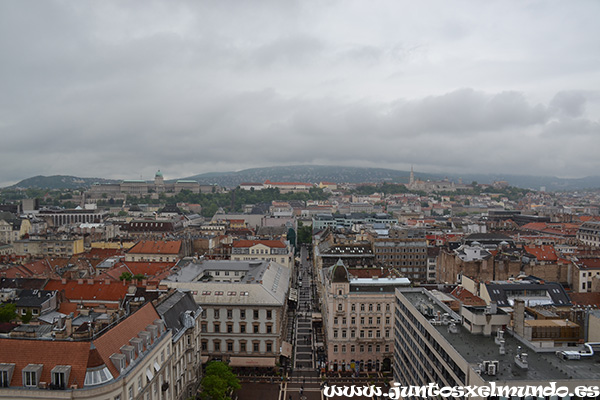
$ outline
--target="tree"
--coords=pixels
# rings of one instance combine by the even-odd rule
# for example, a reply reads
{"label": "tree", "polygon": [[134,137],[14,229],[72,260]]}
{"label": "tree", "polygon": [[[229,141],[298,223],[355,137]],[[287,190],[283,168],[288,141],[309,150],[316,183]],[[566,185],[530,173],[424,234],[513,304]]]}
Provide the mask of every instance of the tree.
{"label": "tree", "polygon": [[207,364],[204,377],[201,383],[202,387],[202,391],[200,395],[201,399],[206,400],[230,400],[232,392],[241,388],[237,376],[233,373],[228,365],[222,362],[213,361]]}
{"label": "tree", "polygon": [[16,304],[12,303],[7,303],[3,304],[0,304],[0,322],[9,322],[17,318],[16,308]]}
{"label": "tree", "polygon": [[310,226],[305,226],[300,223],[299,222],[298,227],[297,240],[299,244],[311,244],[312,242],[312,227]]}
{"label": "tree", "polygon": [[33,317],[31,309],[27,309],[27,310],[25,315],[21,317],[21,320],[24,322],[22,323],[28,324],[31,320]]}
{"label": "tree", "polygon": [[119,278],[122,281],[128,281],[128,282],[132,280],[133,279],[133,275],[128,271],[126,271],[122,273]]}

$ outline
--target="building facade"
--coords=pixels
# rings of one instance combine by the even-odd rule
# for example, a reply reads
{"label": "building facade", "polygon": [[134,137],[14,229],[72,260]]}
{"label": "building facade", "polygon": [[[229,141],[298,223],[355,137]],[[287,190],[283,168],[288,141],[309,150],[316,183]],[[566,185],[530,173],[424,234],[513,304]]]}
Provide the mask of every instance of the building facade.
{"label": "building facade", "polygon": [[336,265],[323,270],[322,278],[323,282],[323,319],[327,333],[326,342],[330,371],[369,371],[390,370],[393,347],[393,313],[395,296],[394,291],[396,287],[408,286],[411,282],[405,278],[353,278],[340,260]]}

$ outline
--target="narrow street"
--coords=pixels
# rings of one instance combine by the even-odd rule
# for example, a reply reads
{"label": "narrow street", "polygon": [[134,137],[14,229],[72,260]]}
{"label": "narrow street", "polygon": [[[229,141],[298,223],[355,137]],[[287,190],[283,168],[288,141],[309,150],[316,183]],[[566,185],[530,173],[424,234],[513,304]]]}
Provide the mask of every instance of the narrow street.
{"label": "narrow street", "polygon": [[313,279],[311,262],[308,258],[309,253],[306,247],[302,247],[300,253],[300,264],[297,272],[298,292],[298,305],[295,313],[293,339],[294,352],[292,362],[293,368],[282,388],[280,400],[322,400],[321,383],[318,365],[316,342],[317,333],[313,327],[312,320],[313,313],[317,311],[318,299],[313,298],[313,288],[315,284]]}

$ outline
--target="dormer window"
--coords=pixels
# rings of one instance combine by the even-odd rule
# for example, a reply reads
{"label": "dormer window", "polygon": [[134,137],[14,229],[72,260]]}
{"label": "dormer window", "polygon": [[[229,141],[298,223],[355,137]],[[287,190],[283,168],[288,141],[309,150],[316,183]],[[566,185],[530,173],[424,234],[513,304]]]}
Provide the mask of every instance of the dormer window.
{"label": "dormer window", "polygon": [[15,364],[0,363],[0,387],[1,387],[5,388],[10,386],[10,382],[11,382],[15,366]]}
{"label": "dormer window", "polygon": [[23,368],[22,372],[23,386],[28,387],[37,387],[39,382],[42,370],[44,365],[38,364],[30,364]]}
{"label": "dormer window", "polygon": [[138,355],[142,354],[143,350],[143,340],[139,338],[132,338],[129,342],[134,348],[136,352]]}
{"label": "dormer window", "polygon": [[135,358],[135,350],[134,346],[130,345],[125,345],[120,348],[121,353],[125,355],[127,364],[130,364]]}
{"label": "dormer window", "polygon": [[51,389],[58,389],[62,390],[66,389],[68,384],[70,372],[71,370],[71,366],[63,366],[59,365],[52,369],[51,374]]}
{"label": "dormer window", "polygon": [[117,370],[121,371],[125,369],[126,367],[126,357],[124,354],[120,354],[114,353],[109,357],[112,362],[117,369]]}

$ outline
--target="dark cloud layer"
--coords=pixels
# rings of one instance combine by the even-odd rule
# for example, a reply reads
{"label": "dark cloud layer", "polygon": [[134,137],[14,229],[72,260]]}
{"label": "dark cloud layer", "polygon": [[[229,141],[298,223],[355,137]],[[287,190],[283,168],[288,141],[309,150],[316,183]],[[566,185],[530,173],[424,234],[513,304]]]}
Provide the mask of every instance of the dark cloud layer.
{"label": "dark cloud layer", "polygon": [[598,15],[600,3],[585,0],[573,5],[536,1],[524,3],[458,1],[421,3],[386,1],[375,4],[349,1],[265,2],[249,4],[234,2],[130,2],[24,1],[0,3],[0,88],[0,186],[37,174],[64,174],[105,177],[151,178],[157,168],[174,177],[212,171],[275,165],[309,163],[419,169],[435,172],[497,172],[571,176],[596,175],[600,165],[595,153],[600,146],[599,106],[600,100],[600,29],[592,15]]}

